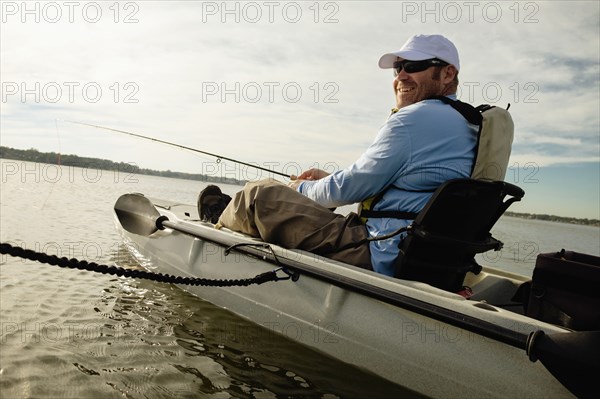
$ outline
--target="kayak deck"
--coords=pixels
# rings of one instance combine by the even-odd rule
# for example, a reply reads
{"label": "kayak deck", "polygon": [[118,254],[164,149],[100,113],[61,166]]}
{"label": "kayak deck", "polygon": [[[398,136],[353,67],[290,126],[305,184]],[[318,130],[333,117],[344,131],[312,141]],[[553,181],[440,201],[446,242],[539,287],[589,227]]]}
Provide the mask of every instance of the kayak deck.
{"label": "kayak deck", "polygon": [[[529,279],[526,277],[484,265],[483,271],[477,275],[468,272],[464,285],[472,289],[473,293],[470,299],[508,310],[515,313],[523,314],[523,308],[521,303],[512,300],[520,285]],[[188,204],[184,204],[158,199],[152,199],[155,206],[168,211],[176,216],[179,220],[187,221],[208,227],[215,228],[212,224],[198,220],[196,207]],[[427,284],[405,280],[401,280],[405,283],[416,287],[420,290],[456,300],[464,300],[462,296],[438,289]],[[226,228],[220,229],[234,236],[263,243],[263,240],[232,231]],[[382,275],[377,274],[378,277],[388,278]],[[297,250],[292,250],[300,253],[305,251]],[[338,263],[328,258],[327,261]]]}
{"label": "kayak deck", "polygon": [[[393,305],[398,298],[488,324],[493,328],[509,330],[520,334],[541,329],[548,333],[563,332],[562,328],[528,318],[513,311],[510,300],[525,277],[501,272],[488,267],[477,276],[469,276],[466,282],[475,291],[471,300],[420,282],[395,279],[299,250],[291,250],[272,245],[270,249],[284,265],[298,265],[302,270],[298,281],[282,281],[256,286],[227,288],[182,286],[186,290],[218,306],[225,308],[266,328],[348,363],[356,365],[391,381],[432,397],[573,397],[539,362],[531,363],[524,351],[425,315],[416,310]],[[146,267],[165,273],[214,279],[233,279],[250,277],[273,269],[277,266],[267,261],[270,250],[248,248],[249,253],[233,252],[225,256],[223,248],[240,243],[262,243],[261,240],[224,229],[216,230],[212,224],[198,221],[196,207],[162,200],[152,200],[157,209],[187,233],[167,228],[148,237],[122,232],[132,251]],[[348,288],[347,280],[364,284],[379,295],[374,296]],[[320,275],[330,276],[330,281],[324,281]]]}

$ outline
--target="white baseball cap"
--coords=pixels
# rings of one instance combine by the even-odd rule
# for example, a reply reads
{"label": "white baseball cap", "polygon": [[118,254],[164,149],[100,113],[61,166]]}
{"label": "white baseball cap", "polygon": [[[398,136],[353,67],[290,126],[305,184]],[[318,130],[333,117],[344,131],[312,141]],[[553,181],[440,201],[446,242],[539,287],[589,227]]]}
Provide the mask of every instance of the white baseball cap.
{"label": "white baseball cap", "polygon": [[390,53],[384,54],[379,61],[379,67],[384,69],[393,67],[393,64],[399,57],[405,60],[415,61],[419,61],[428,59],[437,58],[455,66],[458,71],[460,68],[460,63],[457,49],[451,41],[441,35],[421,35],[423,34],[410,37],[400,50]]}

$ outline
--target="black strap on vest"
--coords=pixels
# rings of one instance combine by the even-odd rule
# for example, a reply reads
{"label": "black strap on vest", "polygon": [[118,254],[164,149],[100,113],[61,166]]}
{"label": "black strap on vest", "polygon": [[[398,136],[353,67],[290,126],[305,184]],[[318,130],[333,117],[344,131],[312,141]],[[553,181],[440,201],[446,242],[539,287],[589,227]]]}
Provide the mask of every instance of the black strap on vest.
{"label": "black strap on vest", "polygon": [[483,127],[483,117],[482,113],[494,107],[487,104],[483,104],[476,107],[459,100],[453,100],[444,96],[434,96],[429,99],[437,99],[451,106],[465,118],[470,123],[479,126],[477,134],[477,144],[475,147],[474,161],[471,170],[471,176],[473,172],[479,155],[479,144]]}
{"label": "black strap on vest", "polygon": [[453,100],[445,96],[433,96],[428,99],[434,99],[439,100],[453,107],[457,111],[470,123],[476,125],[482,125],[483,117],[479,109],[474,107],[467,103],[463,102],[459,100]]}
{"label": "black strap on vest", "polygon": [[360,216],[367,218],[391,218],[402,219],[413,220],[417,217],[418,213],[414,212],[407,212],[390,210],[386,211],[362,210]]}
{"label": "black strap on vest", "polygon": [[[394,210],[378,211],[371,209],[361,209],[359,216],[362,218],[392,218],[401,219],[414,220],[419,213],[413,212],[407,212]],[[372,208],[381,200],[384,195],[393,185],[388,187],[384,190],[375,196],[375,197],[371,203],[371,208]]]}

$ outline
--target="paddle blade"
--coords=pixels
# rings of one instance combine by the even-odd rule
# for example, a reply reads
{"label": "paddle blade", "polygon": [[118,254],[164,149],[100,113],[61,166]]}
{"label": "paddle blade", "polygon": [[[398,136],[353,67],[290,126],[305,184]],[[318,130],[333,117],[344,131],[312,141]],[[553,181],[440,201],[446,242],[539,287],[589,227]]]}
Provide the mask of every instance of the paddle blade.
{"label": "paddle blade", "polygon": [[531,355],[537,357],[552,374],[568,389],[579,398],[597,398],[600,391],[600,331],[582,331],[580,332],[558,333],[549,335],[539,334],[529,351]]}
{"label": "paddle blade", "polygon": [[160,215],[149,199],[140,194],[123,194],[116,202],[114,208],[116,214],[122,227],[127,231],[134,234],[145,236],[150,235],[158,230],[156,222]]}

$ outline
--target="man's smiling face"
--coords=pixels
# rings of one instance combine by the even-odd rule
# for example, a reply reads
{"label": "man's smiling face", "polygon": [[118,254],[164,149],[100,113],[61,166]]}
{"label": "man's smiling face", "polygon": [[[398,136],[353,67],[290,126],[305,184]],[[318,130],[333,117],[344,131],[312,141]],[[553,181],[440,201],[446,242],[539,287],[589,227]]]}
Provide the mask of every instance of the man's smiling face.
{"label": "man's smiling face", "polygon": [[447,66],[441,67],[434,66],[419,72],[408,73],[404,70],[400,71],[393,81],[394,90],[397,104],[399,109],[418,102],[436,95],[444,95],[451,94],[448,89],[450,84],[456,74],[456,69],[451,65]]}

